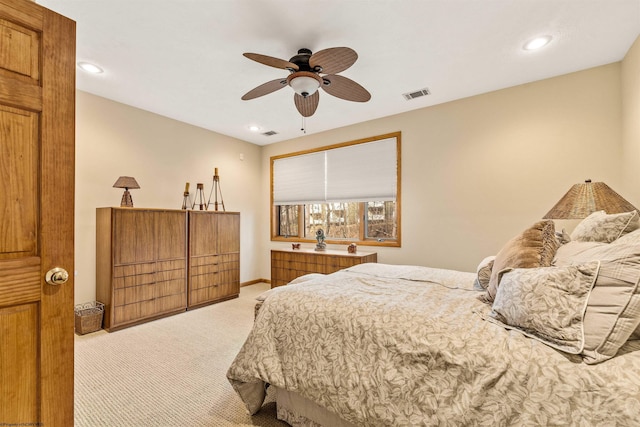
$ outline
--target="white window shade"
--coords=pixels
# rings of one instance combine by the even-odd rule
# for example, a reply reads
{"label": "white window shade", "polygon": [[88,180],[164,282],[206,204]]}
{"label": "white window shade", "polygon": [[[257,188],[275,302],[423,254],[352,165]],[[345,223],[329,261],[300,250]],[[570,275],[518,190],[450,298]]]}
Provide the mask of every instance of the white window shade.
{"label": "white window shade", "polygon": [[397,183],[397,146],[395,137],[382,140],[353,145],[327,151],[327,175],[326,202],[345,202],[394,201],[396,197]]}
{"label": "white window shade", "polygon": [[323,203],[325,199],[325,152],[318,152],[308,154],[277,159],[273,160],[273,201],[274,205],[293,205],[309,203]]}
{"label": "white window shade", "polygon": [[289,205],[337,202],[396,201],[398,170],[398,142],[396,137],[384,139],[305,154],[281,158],[273,160],[273,195],[274,205]]}

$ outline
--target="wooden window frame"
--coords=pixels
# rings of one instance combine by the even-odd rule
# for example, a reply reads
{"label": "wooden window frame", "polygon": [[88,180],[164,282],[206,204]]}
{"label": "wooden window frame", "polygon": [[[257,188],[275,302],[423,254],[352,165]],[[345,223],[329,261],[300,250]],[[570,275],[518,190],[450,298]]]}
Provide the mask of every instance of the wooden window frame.
{"label": "wooden window frame", "polygon": [[397,163],[396,182],[397,188],[396,201],[396,223],[397,231],[395,239],[387,239],[365,238],[365,228],[366,202],[357,202],[359,206],[359,236],[357,240],[351,239],[332,239],[328,236],[324,243],[331,244],[341,244],[354,243],[364,246],[397,247],[401,247],[401,132],[395,132],[357,140],[320,147],[271,157],[270,162],[270,231],[271,241],[298,243],[316,243],[315,238],[304,237],[305,229],[305,205],[293,205],[298,207],[298,236],[279,236],[279,223],[278,206],[274,205],[274,180],[273,173],[274,161],[278,159],[323,151],[391,138],[396,138],[396,159]]}

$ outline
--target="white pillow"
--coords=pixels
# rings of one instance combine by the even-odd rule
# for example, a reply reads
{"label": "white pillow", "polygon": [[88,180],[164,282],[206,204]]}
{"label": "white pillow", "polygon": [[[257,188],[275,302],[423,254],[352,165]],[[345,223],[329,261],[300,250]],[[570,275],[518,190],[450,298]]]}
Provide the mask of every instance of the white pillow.
{"label": "white pillow", "polygon": [[615,356],[619,348],[625,343],[640,324],[640,249],[640,245],[623,243],[613,244],[593,242],[578,242],[572,241],[558,248],[554,262],[554,266],[568,266],[596,260],[600,260],[600,268],[596,282],[590,296],[584,320],[585,346],[582,359],[589,364],[601,362]]}
{"label": "white pillow", "polygon": [[625,234],[612,242],[610,243],[614,244],[618,244],[622,243],[629,244],[640,244],[640,228],[629,233]]}

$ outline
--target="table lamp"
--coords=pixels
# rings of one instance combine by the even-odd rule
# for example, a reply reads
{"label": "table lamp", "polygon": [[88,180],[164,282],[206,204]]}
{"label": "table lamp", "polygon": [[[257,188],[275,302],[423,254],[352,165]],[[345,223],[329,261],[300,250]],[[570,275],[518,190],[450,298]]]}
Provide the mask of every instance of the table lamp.
{"label": "table lamp", "polygon": [[120,176],[112,187],[117,188],[125,188],[121,201],[121,207],[133,207],[133,203],[131,195],[128,189],[139,189],[140,187],[135,178],[127,176]]}

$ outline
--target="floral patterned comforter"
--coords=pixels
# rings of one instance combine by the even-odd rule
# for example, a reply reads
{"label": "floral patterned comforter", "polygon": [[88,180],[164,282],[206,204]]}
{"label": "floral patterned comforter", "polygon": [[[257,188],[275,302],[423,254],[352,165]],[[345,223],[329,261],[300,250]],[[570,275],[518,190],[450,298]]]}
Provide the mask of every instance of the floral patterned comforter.
{"label": "floral patterned comforter", "polygon": [[227,377],[251,413],[257,412],[263,403],[266,383],[297,392],[355,425],[361,426],[560,425],[637,425],[640,419],[640,341],[629,341],[612,360],[590,366],[583,363],[580,357],[562,353],[526,336],[484,320],[491,308],[477,299],[478,292],[473,290],[475,274],[423,267],[376,264],[362,264],[330,275],[303,277],[297,283],[271,290],[259,312],[253,329],[227,373]]}

